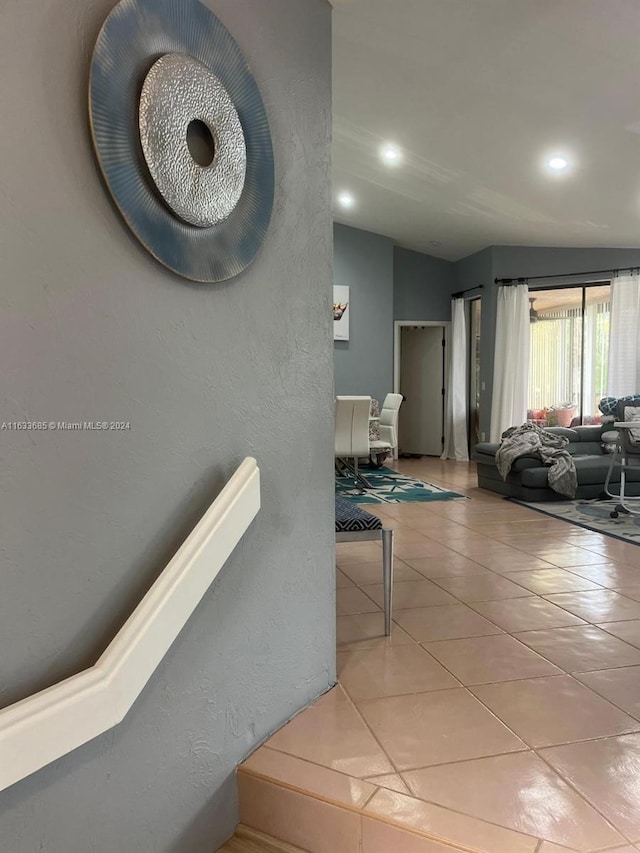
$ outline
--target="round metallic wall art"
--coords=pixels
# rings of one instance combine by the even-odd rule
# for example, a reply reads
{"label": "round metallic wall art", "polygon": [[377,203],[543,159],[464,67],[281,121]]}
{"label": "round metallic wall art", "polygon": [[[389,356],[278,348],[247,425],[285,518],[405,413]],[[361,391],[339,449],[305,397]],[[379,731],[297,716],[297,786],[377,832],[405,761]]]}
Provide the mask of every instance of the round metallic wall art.
{"label": "round metallic wall art", "polygon": [[[205,66],[188,56],[177,54],[165,54],[153,64],[142,86],[139,110],[140,138],[145,159],[155,185],[170,208],[186,222],[203,227],[221,223],[232,213],[240,198],[244,184],[246,169],[246,149],[244,136],[238,115],[228,94],[220,82]],[[212,156],[210,163],[202,165],[195,160],[188,146],[188,127],[195,121],[203,123],[210,133]]]}
{"label": "round metallic wall art", "polygon": [[98,37],[91,66],[89,109],[92,134],[98,161],[112,196],[130,228],[146,248],[164,265],[190,279],[203,282],[221,281],[237,275],[251,263],[264,239],[271,215],[274,189],[273,153],[267,117],[260,93],[236,42],[219,20],[198,0],[121,0],[108,16]]}

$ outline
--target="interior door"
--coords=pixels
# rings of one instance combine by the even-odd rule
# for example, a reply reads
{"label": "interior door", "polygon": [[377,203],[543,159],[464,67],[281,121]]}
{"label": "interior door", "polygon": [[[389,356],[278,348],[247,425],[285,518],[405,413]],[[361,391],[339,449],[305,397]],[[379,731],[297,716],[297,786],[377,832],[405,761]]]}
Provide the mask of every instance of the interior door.
{"label": "interior door", "polygon": [[443,429],[444,419],[444,326],[401,326],[400,365],[400,391],[405,397],[399,413],[399,453],[406,454],[441,456],[444,443]]}

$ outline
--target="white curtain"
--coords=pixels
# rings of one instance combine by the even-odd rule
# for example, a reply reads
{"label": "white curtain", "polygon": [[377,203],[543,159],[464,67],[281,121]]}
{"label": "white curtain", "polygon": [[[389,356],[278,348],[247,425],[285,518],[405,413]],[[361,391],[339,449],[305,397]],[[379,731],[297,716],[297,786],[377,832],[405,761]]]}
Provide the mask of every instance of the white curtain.
{"label": "white curtain", "polygon": [[449,376],[446,421],[446,443],[441,459],[451,458],[460,461],[468,461],[467,412],[467,348],[468,340],[464,298],[452,299],[452,320],[449,365]]}
{"label": "white curtain", "polygon": [[624,275],[612,280],[608,372],[606,392],[607,396],[620,397],[640,393],[640,343],[639,339],[640,307],[640,277],[636,275]]}
{"label": "white curtain", "polygon": [[526,284],[498,287],[493,386],[490,432],[490,441],[499,442],[503,431],[512,425],[521,425],[526,421],[530,346],[530,327],[528,289]]}

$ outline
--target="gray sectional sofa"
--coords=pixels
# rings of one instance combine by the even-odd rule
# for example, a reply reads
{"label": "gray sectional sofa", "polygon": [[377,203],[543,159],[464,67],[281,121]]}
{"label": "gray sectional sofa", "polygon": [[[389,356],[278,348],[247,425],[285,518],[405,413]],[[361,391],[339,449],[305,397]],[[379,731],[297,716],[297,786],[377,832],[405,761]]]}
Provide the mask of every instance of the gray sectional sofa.
{"label": "gray sectional sofa", "polygon": [[[525,456],[516,460],[505,481],[496,468],[495,455],[500,444],[483,442],[475,446],[473,457],[477,463],[478,486],[519,500],[536,502],[564,500],[561,495],[548,487],[548,469],[539,458]],[[610,424],[595,426],[579,426],[574,428],[548,427],[548,431],[565,436],[570,440],[567,449],[574,459],[578,486],[575,499],[592,499],[604,497],[604,485],[612,456],[603,450],[602,433],[612,430]],[[640,496],[640,467],[627,469],[626,495]],[[610,478],[612,484],[620,483],[619,465]]]}

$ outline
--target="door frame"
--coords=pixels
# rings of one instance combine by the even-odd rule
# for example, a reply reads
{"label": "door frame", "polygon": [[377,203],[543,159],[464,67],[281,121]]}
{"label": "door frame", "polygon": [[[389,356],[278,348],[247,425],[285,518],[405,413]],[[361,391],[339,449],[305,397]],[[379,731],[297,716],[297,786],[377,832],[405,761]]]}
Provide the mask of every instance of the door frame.
{"label": "door frame", "polygon": [[443,432],[446,436],[448,428],[447,419],[447,407],[446,403],[449,384],[449,362],[448,353],[451,321],[441,320],[437,321],[415,320],[394,320],[393,385],[393,393],[400,393],[400,371],[401,349],[401,327],[421,326],[426,327],[442,327],[445,344],[443,348],[444,389],[445,393],[442,400],[443,410],[442,422],[443,426]]}

